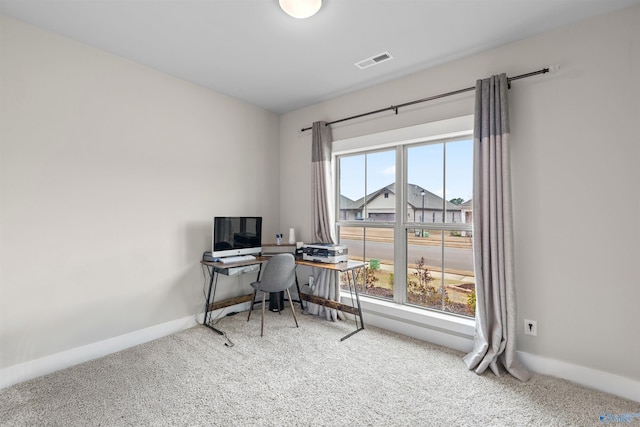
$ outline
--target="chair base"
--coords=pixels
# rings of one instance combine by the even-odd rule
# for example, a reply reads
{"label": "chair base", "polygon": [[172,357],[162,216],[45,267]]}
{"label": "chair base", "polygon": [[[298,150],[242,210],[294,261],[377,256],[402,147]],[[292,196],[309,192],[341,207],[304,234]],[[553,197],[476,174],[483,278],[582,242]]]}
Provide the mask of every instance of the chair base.
{"label": "chair base", "polygon": [[[266,292],[261,292],[263,293],[262,304],[261,328],[261,337],[263,336],[264,328],[264,319],[266,303]],[[290,293],[288,289],[286,289],[287,296],[291,307],[292,313],[296,327],[299,327],[292,299]],[[248,313],[247,322],[249,321],[252,313],[256,295],[257,295],[257,290],[255,290],[252,300],[251,306]],[[281,314],[280,310],[277,311]]]}

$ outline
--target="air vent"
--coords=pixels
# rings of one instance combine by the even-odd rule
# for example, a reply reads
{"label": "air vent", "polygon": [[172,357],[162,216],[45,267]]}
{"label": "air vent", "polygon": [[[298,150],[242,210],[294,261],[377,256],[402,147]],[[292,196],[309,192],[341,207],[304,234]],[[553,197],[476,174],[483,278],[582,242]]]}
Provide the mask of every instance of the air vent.
{"label": "air vent", "polygon": [[370,58],[365,59],[354,64],[361,69],[365,69],[378,64],[389,60],[394,58],[388,52],[384,52],[376,55]]}

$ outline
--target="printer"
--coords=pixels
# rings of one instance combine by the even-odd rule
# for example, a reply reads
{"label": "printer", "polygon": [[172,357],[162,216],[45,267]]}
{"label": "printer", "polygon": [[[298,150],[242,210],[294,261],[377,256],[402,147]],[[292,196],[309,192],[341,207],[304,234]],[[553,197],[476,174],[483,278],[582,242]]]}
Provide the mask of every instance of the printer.
{"label": "printer", "polygon": [[303,244],[303,260],[334,264],[348,261],[348,249],[346,245],[333,244],[327,243],[312,243],[312,244]]}

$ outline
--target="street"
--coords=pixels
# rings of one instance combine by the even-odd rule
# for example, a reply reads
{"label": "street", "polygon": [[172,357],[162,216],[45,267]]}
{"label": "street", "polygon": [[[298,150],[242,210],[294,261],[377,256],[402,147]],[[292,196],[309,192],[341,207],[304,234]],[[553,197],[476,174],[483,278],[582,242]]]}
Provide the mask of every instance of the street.
{"label": "street", "polygon": [[[445,266],[447,270],[453,269],[464,271],[473,272],[473,262],[472,249],[453,247],[444,247]],[[441,261],[442,257],[442,246],[408,244],[408,263],[415,264],[424,256],[427,265],[438,267],[442,265]],[[366,255],[367,259],[393,260],[393,243],[374,241],[367,241]],[[349,256],[359,258],[363,257],[363,245],[361,240],[352,240],[343,238],[340,243],[348,246]]]}

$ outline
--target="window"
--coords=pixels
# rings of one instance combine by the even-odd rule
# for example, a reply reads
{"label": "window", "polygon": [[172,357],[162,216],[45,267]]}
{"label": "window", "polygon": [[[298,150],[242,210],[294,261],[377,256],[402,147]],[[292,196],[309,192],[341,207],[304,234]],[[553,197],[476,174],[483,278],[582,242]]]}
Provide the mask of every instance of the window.
{"label": "window", "polygon": [[387,299],[393,299],[393,280],[394,224],[396,215],[395,182],[395,150],[384,150],[340,157],[338,161],[339,175],[339,213],[337,217],[341,219],[338,233],[340,244],[347,244],[350,258],[364,260],[369,263],[369,272],[367,282],[375,281],[376,286],[367,284],[361,291],[364,293]]}
{"label": "window", "polygon": [[459,139],[406,147],[407,163],[408,209],[418,210],[420,221],[414,229],[420,232],[407,233],[407,269],[410,273],[407,280],[407,303],[457,314],[473,316],[475,312],[475,283],[473,263],[471,224],[465,222],[469,217],[463,214],[463,203],[472,199],[473,145],[471,139]]}
{"label": "window", "polygon": [[469,131],[462,135],[453,137],[445,135],[439,138],[432,135],[401,142],[387,143],[385,148],[367,148],[365,143],[359,148],[336,156],[339,207],[338,234],[340,243],[348,246],[350,258],[364,260],[369,264],[363,286],[359,290],[365,295],[407,305],[459,315],[473,317],[475,310],[475,280],[473,267],[471,208],[473,156],[473,146]]}

